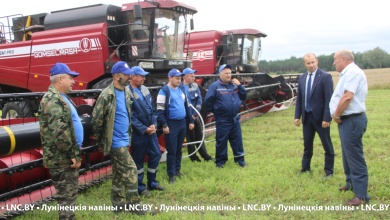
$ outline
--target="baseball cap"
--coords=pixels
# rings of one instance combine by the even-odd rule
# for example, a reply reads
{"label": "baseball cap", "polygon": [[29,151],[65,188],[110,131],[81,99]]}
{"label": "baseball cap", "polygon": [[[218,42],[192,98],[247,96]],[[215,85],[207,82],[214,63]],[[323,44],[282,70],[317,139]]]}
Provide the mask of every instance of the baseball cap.
{"label": "baseball cap", "polygon": [[197,70],[194,70],[188,67],[189,68],[185,68],[182,72],[182,74],[193,74],[197,72]]}
{"label": "baseball cap", "polygon": [[135,75],[139,75],[144,76],[148,74],[149,74],[149,72],[145,72],[140,66],[135,66],[130,69],[134,72],[131,74]]}
{"label": "baseball cap", "polygon": [[133,73],[133,70],[131,70],[126,62],[123,61],[119,61],[117,62],[112,66],[111,73],[114,74],[121,73],[129,75]]}
{"label": "baseball cap", "polygon": [[173,69],[171,69],[168,74],[168,77],[176,76],[180,76],[184,74],[182,73],[177,69],[175,68]]}
{"label": "baseball cap", "polygon": [[220,66],[219,70],[218,74],[219,73],[223,70],[228,68],[229,69],[233,68],[230,66],[232,65],[226,64],[224,64]]}
{"label": "baseball cap", "polygon": [[68,74],[74,76],[72,77],[76,77],[80,74],[79,73],[71,71],[67,65],[63,63],[56,63],[50,70],[50,76],[52,76],[60,74]]}

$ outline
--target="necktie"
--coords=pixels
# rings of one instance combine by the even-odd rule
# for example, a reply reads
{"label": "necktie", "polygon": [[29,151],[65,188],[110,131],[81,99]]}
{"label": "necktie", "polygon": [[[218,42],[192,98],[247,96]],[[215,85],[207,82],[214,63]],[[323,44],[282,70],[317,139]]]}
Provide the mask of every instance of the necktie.
{"label": "necktie", "polygon": [[312,74],[309,74],[309,77],[307,85],[306,96],[306,112],[310,112],[311,110],[310,101],[308,100],[310,100],[311,84],[312,78]]}

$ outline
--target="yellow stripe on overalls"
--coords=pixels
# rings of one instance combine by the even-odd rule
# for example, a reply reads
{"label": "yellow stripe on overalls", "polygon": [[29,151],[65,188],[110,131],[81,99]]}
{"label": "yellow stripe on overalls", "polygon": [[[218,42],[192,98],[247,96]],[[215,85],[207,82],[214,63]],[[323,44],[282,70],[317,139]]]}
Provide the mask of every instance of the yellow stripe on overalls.
{"label": "yellow stripe on overalls", "polygon": [[11,143],[9,152],[8,153],[6,156],[7,156],[11,155],[14,151],[15,150],[16,140],[14,135],[12,131],[9,127],[5,126],[1,126],[9,135],[10,139],[10,143]]}

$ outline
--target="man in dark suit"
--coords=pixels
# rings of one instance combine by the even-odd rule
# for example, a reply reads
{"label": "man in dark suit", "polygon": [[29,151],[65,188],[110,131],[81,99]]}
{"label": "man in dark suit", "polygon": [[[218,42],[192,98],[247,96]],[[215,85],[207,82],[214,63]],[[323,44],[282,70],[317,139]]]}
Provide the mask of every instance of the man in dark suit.
{"label": "man in dark suit", "polygon": [[329,104],[333,91],[333,83],[332,76],[324,71],[318,68],[318,59],[314,54],[308,53],[303,58],[307,72],[303,74],[299,77],[297,97],[296,101],[295,118],[294,122],[296,126],[300,126],[301,122],[300,118],[302,118],[304,143],[304,153],[302,159],[302,166],[301,173],[307,172],[311,169],[310,165],[313,154],[313,144],[316,131],[320,138],[325,152],[325,164],[324,168],[325,172],[325,178],[331,177],[333,175],[334,165],[334,151],[330,135],[330,127],[331,117],[329,108]]}

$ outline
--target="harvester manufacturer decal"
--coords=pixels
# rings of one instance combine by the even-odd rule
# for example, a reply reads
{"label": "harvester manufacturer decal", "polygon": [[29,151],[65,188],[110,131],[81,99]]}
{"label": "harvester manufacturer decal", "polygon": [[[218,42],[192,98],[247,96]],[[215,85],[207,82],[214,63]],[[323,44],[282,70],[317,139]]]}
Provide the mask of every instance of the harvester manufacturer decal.
{"label": "harvester manufacturer decal", "polygon": [[[188,53],[188,54],[191,60],[196,61],[201,61],[206,60],[213,59],[213,50],[208,50],[206,51],[201,50],[197,51],[193,51],[191,55],[191,52]],[[186,56],[188,55],[183,55]]]}
{"label": "harvester manufacturer decal", "polygon": [[24,47],[10,48],[4,49],[0,49],[0,59],[11,58],[18,58],[22,57],[29,56],[30,48],[29,46],[22,46]]}
{"label": "harvester manufacturer decal", "polygon": [[86,53],[90,51],[91,50],[98,50],[102,48],[102,47],[98,38],[94,38],[90,39],[86,38],[82,38],[84,39],[80,40],[79,46],[81,50],[81,51]]}
{"label": "harvester manufacturer decal", "polygon": [[[17,58],[33,56],[35,58],[41,58],[48,57],[61,56],[72,55],[80,53],[87,53],[94,50],[103,50],[99,38],[84,38],[80,40],[78,40],[65,42],[45,44],[39,45],[33,45],[32,48],[28,46],[16,47],[14,48],[0,49],[0,59],[11,58]],[[31,48],[31,53],[29,52]]]}
{"label": "harvester manufacturer decal", "polygon": [[87,53],[92,50],[101,50],[102,48],[101,44],[98,38],[94,38],[90,39],[88,38],[84,38],[79,41],[73,41],[57,43],[50,44],[38,45],[32,47],[32,54],[35,58],[39,58],[57,56],[72,55],[77,54],[81,52]]}

